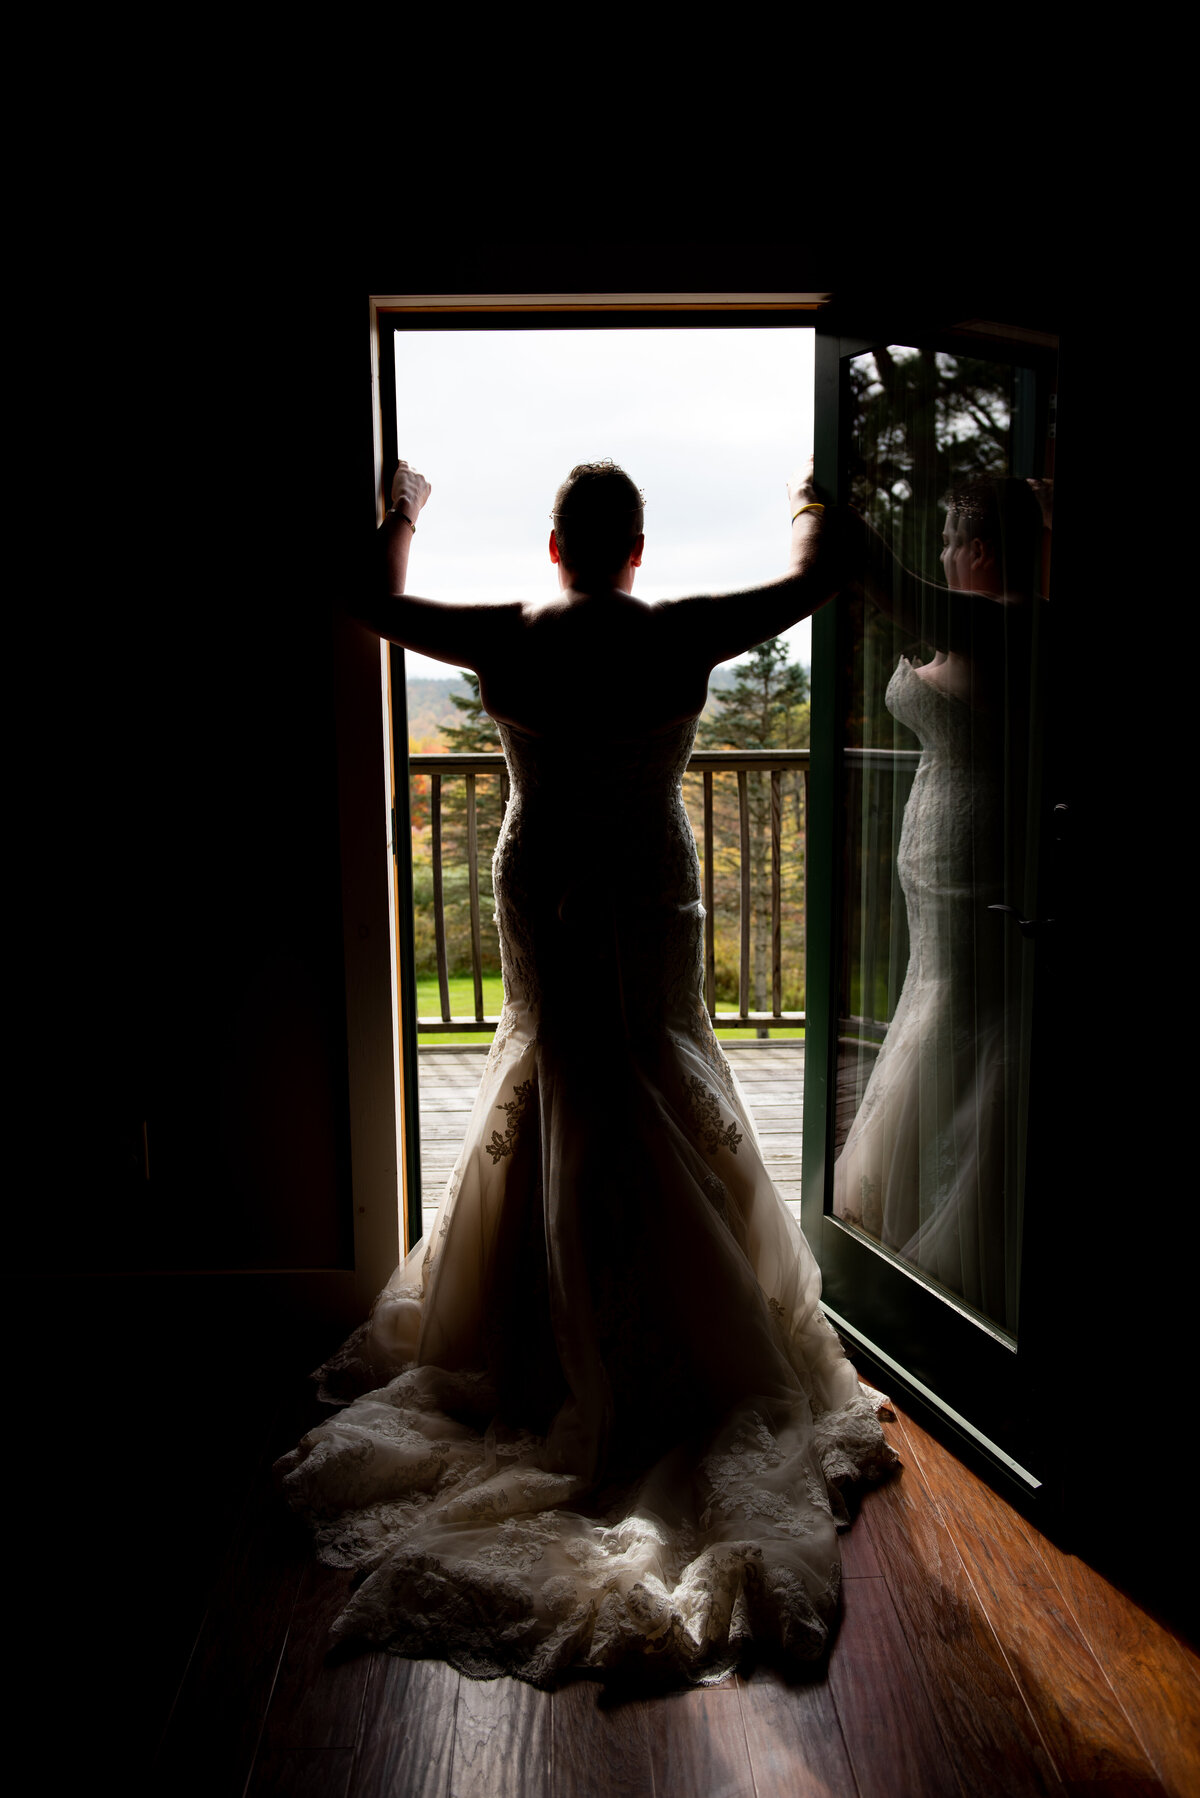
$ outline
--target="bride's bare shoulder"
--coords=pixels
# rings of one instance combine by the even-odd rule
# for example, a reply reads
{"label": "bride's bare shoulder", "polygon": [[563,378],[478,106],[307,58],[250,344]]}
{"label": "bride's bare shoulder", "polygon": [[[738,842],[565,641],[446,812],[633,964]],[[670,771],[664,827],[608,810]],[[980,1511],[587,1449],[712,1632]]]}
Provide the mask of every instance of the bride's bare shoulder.
{"label": "bride's bare shoulder", "polygon": [[606,619],[645,613],[651,604],[640,597],[620,591],[595,594],[573,590],[566,590],[521,602],[522,620],[532,626],[565,619],[594,622],[599,625]]}

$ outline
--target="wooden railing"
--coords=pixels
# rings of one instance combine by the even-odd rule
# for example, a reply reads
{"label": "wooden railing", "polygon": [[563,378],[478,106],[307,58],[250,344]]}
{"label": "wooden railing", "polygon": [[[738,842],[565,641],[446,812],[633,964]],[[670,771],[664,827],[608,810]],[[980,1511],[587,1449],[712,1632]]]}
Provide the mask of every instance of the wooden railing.
{"label": "wooden railing", "polygon": [[[803,784],[803,835],[807,835],[809,750],[705,751],[693,753],[686,772],[702,782],[703,819],[699,839],[705,913],[705,1002],[712,1021],[723,1029],[762,1030],[769,1026],[803,1027],[804,1011],[783,1011],[782,928],[783,904],[782,858],[783,775],[793,771]],[[500,780],[502,809],[508,802],[508,776],[501,754],[411,754],[410,775],[428,777],[434,925],[440,1016],[417,1018],[421,1033],[455,1033],[493,1028],[499,1020],[484,1013],[482,977],[482,927],[479,904],[479,860],[477,782],[481,777]],[[714,777],[720,774],[736,775],[739,860],[739,1004],[736,1012],[715,1010],[715,887]],[[475,1008],[473,1017],[453,1016],[450,1007],[445,906],[443,783],[446,779],[465,780],[467,886],[470,909],[471,953]],[[770,776],[770,810],[771,1010],[750,1008],[752,915],[750,774]]]}
{"label": "wooden railing", "polygon": [[[856,942],[851,942],[849,927],[843,931],[843,966],[840,986],[845,994],[851,987],[848,957],[857,951],[859,989],[865,1003],[878,990],[877,973],[879,955],[886,955],[902,976],[907,957],[896,953],[895,930],[904,928],[903,910],[898,918],[894,904],[887,915],[881,912],[882,884],[880,876],[881,861],[894,874],[896,844],[891,833],[884,840],[885,821],[904,811],[893,791],[893,782],[902,781],[904,801],[920,758],[920,751],[889,748],[846,748],[843,752],[847,803],[851,811],[866,812],[861,849],[862,862],[876,877],[866,880],[866,898]],[[872,1005],[867,1011],[838,1016],[838,1035],[878,1047],[886,1035],[890,1016],[876,1016]],[[871,783],[864,800],[864,783]],[[890,929],[884,920],[890,915]]]}
{"label": "wooden railing", "polygon": [[[696,751],[689,760],[687,774],[701,775],[703,796],[703,820],[699,843],[705,912],[705,1003],[712,1021],[721,1028],[758,1029],[771,1025],[804,1026],[804,1011],[782,1011],[782,778],[785,771],[796,771],[803,784],[803,832],[807,841],[809,749],[744,751]],[[715,1002],[715,944],[713,782],[717,773],[735,773],[737,782],[739,837],[739,1006],[736,1012],[717,1012]],[[750,1009],[751,976],[750,945],[752,918],[751,864],[751,824],[748,777],[752,773],[770,776],[771,1010],[757,1011]]]}
{"label": "wooden railing", "polygon": [[[417,1017],[419,1032],[450,1032],[494,1028],[499,1019],[484,1014],[482,978],[482,924],[479,905],[479,855],[476,782],[480,774],[500,781],[502,813],[507,805],[509,786],[506,762],[501,753],[446,753],[409,755],[410,778],[425,774],[430,780],[430,822],[435,944],[440,1006],[440,1018]],[[445,913],[442,790],[447,775],[465,780],[467,839],[467,879],[470,911],[471,953],[475,1009],[473,1018],[453,1017],[450,1011]]]}

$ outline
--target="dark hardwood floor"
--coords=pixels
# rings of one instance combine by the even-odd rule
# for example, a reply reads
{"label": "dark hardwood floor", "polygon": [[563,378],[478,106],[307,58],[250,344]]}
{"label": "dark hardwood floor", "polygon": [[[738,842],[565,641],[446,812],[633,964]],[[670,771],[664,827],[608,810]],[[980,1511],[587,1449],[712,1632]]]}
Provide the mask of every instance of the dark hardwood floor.
{"label": "dark hardwood floor", "polygon": [[888,1431],[904,1462],[902,1474],[866,1498],[844,1542],[844,1611],[827,1670],[800,1684],[763,1667],[712,1688],[622,1702],[589,1680],[547,1694],[515,1681],[472,1682],[439,1663],[407,1662],[381,1653],[328,1661],[325,1633],[350,1580],[313,1562],[304,1532],[277,1498],[268,1466],[305,1426],[308,1398],[300,1395],[276,1413],[218,1570],[162,1739],[128,1740],[126,1790],[142,1786],[137,1767],[149,1765],[147,1790],[167,1798],[380,1798],[389,1793],[411,1798],[541,1798],[664,1798],[936,1798],[942,1794],[1023,1798],[1025,1794],[1184,1795],[1200,1793],[1200,1662],[1185,1642],[1089,1567],[1061,1551],[898,1406]]}

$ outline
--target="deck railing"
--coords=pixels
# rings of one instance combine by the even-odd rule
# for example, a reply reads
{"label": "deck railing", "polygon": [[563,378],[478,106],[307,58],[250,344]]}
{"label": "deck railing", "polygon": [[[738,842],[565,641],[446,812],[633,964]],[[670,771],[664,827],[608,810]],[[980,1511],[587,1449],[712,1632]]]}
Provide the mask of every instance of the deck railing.
{"label": "deck railing", "polygon": [[[714,1024],[723,1029],[762,1030],[771,1026],[803,1027],[804,1011],[783,1011],[783,858],[782,854],[783,776],[790,771],[799,777],[803,791],[803,837],[807,835],[809,750],[699,751],[691,756],[686,773],[701,780],[703,816],[698,836],[705,911],[705,1002]],[[417,1018],[420,1033],[457,1033],[494,1028],[499,1019],[484,1012],[482,973],[482,924],[479,901],[478,779],[499,779],[502,811],[508,800],[508,774],[502,754],[447,753],[410,755],[410,776],[428,776],[432,902],[440,1016]],[[739,1002],[737,1011],[716,1010],[714,777],[735,775],[737,789],[739,909]],[[443,823],[443,785],[446,780],[465,781],[467,890],[469,897],[474,1016],[451,1014],[445,907],[445,849]],[[751,1006],[752,864],[752,814],[749,775],[769,776],[771,1008],[758,1011]]]}
{"label": "deck railing", "polygon": [[[873,1005],[861,1013],[846,1012],[837,1019],[839,1036],[878,1048],[886,1034],[891,1013],[907,961],[906,937],[897,946],[896,932],[907,932],[895,865],[896,829],[921,755],[917,750],[847,747],[843,752],[846,810],[861,821],[859,850],[862,867],[870,872],[865,880],[859,878],[857,896],[847,895],[848,913],[843,924],[841,989],[845,995],[851,991],[851,960],[857,960],[857,982],[864,1007],[879,990],[877,974],[881,956],[893,975],[889,1003],[882,1006],[883,1016],[877,1016]],[[885,884],[896,887],[885,910],[883,903]]]}

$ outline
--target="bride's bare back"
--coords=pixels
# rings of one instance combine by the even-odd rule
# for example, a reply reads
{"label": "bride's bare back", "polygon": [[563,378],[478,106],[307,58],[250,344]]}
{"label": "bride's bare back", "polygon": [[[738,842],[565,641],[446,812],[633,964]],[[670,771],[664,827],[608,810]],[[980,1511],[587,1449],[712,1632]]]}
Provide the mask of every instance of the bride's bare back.
{"label": "bride's bare back", "polygon": [[539,735],[558,733],[565,727],[603,711],[606,733],[620,737],[656,730],[698,714],[706,701],[708,668],[667,607],[643,602],[624,592],[590,594],[572,590],[542,605],[522,605],[509,645],[497,643],[496,652],[479,663],[481,694],[486,711],[493,717]]}

